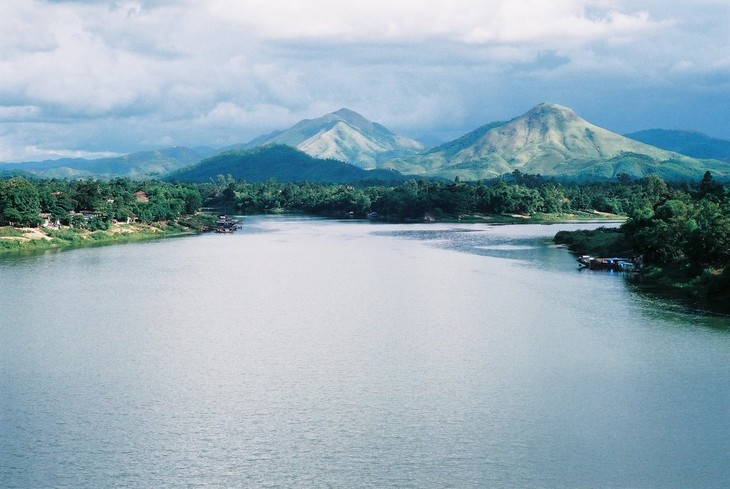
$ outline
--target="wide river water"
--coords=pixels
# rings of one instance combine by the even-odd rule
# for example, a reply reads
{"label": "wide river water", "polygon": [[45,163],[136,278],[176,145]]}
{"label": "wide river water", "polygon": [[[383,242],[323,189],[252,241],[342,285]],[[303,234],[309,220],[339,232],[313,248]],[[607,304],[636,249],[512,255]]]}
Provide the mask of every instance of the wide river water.
{"label": "wide river water", "polygon": [[558,230],[593,227],[597,224],[528,225],[434,224],[393,225],[287,217],[246,217],[239,232],[0,259],[0,488],[323,487],[534,487],[730,488],[730,317],[703,315],[636,291],[620,273],[578,271],[573,255],[549,241]]}

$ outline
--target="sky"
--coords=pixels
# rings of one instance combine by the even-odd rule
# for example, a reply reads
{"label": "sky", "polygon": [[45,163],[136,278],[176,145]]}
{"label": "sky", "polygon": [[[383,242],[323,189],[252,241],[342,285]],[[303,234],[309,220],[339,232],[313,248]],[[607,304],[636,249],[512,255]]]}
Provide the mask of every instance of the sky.
{"label": "sky", "polygon": [[492,121],[509,120],[546,101],[568,106],[592,123],[621,134],[651,128],[698,130],[715,137],[730,139],[730,0],[422,0],[415,2],[384,0],[117,0],[0,0],[0,161],[23,161],[70,157],[92,158],[174,146],[224,147],[347,107],[401,135],[445,142]]}

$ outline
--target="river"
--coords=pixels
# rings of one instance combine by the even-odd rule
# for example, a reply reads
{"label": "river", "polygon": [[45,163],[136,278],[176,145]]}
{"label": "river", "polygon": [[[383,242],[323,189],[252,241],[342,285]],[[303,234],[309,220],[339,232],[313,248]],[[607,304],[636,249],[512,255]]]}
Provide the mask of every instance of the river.
{"label": "river", "polygon": [[230,235],[209,235],[0,259],[0,488],[98,487],[546,487],[717,488],[730,486],[730,318],[705,315],[636,291],[620,273],[579,271],[572,255],[549,240],[559,230],[598,225],[377,224],[281,216],[244,218],[244,229]]}

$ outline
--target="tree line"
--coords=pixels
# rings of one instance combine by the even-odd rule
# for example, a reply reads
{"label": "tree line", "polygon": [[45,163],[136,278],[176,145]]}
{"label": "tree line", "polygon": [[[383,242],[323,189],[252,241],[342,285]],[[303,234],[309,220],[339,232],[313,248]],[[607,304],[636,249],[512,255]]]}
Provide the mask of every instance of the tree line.
{"label": "tree line", "polygon": [[300,183],[281,183],[271,180],[261,183],[249,183],[222,176],[203,184],[187,184],[152,181],[139,182],[124,178],[109,180],[30,180],[20,177],[0,180],[0,225],[37,226],[43,220],[41,214],[64,225],[106,229],[113,220],[148,222],[172,220],[197,212],[203,205],[226,208],[233,212],[300,212],[319,215],[364,217],[370,212],[392,221],[421,220],[427,215],[436,219],[474,214],[500,214],[573,213],[581,211],[595,211],[627,215],[630,219],[621,227],[625,238],[649,261],[661,264],[686,263],[720,266],[730,259],[730,193],[726,187],[715,182],[709,171],[698,185],[673,186],[653,175],[635,181],[625,175],[612,182],[582,184],[556,181],[516,171],[502,178],[479,182],[412,180],[392,185],[351,185]]}
{"label": "tree line", "polygon": [[665,182],[657,181],[651,193],[654,197],[630,213],[628,221],[621,227],[621,231],[636,251],[643,254],[649,262],[662,266],[684,266],[695,271],[725,268],[730,280],[730,230],[730,191],[722,185],[715,182],[708,171],[698,186],[689,190],[669,187]]}
{"label": "tree line", "polygon": [[582,211],[595,211],[627,215],[647,205],[655,196],[656,187],[668,185],[656,176],[634,181],[627,177],[611,182],[581,184],[565,183],[515,171],[505,177],[489,181],[463,182],[457,179],[452,182],[418,179],[394,185],[345,185],[302,183],[281,183],[271,180],[261,183],[249,183],[220,176],[213,182],[202,185],[201,191],[206,205],[224,207],[243,212],[263,212],[293,211],[332,216],[352,215],[362,217],[371,212],[376,212],[385,219],[394,221],[417,220],[429,215],[435,218],[454,217],[471,214],[509,214],[532,215],[538,213],[572,213]]}
{"label": "tree line", "polygon": [[30,180],[20,177],[0,180],[0,225],[9,225],[35,227],[47,218],[62,225],[87,228],[92,230],[107,229],[114,220],[125,221],[152,222],[174,220],[183,215],[194,214],[202,205],[201,191],[196,186],[164,183],[156,181],[137,182],[124,178],[109,180]]}
{"label": "tree line", "polygon": [[680,288],[698,298],[711,300],[716,304],[724,304],[724,309],[728,310],[727,301],[730,297],[730,189],[714,181],[708,171],[697,187],[673,187],[658,179],[647,179],[644,183],[644,192],[638,204],[628,213],[629,219],[618,229],[601,228],[591,231],[559,232],[555,238],[556,242],[566,244],[574,251],[580,253],[613,253],[628,252],[641,255],[649,266],[642,277],[650,283],[660,283]]}

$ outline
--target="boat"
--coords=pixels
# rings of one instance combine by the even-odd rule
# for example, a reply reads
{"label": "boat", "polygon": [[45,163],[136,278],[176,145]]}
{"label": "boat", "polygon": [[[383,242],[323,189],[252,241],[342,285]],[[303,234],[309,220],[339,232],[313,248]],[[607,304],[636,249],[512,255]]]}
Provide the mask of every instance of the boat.
{"label": "boat", "polygon": [[222,214],[216,222],[215,233],[231,233],[236,230],[241,229],[241,225],[239,220],[234,219]]}
{"label": "boat", "polygon": [[582,255],[577,260],[581,267],[590,269],[591,270],[606,270],[626,272],[636,272],[640,271],[643,265],[643,258],[641,255],[629,258],[624,258],[614,257],[610,258],[598,257],[593,257],[589,255]]}

